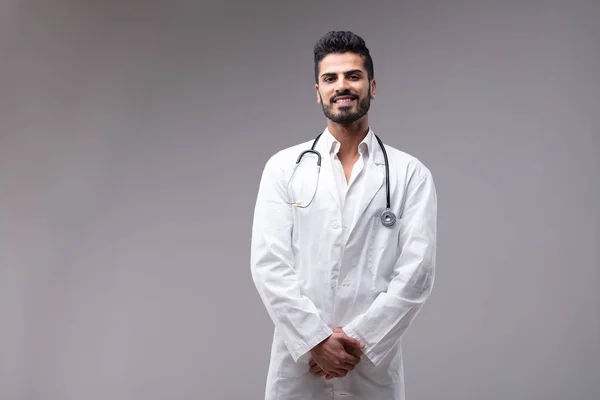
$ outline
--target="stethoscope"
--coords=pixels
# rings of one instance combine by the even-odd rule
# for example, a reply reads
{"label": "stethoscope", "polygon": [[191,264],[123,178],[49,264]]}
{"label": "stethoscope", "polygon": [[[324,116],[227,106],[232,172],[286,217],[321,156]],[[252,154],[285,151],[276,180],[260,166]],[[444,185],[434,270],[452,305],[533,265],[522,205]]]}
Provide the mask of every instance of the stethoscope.
{"label": "stethoscope", "polygon": [[[397,218],[395,214],[391,211],[390,204],[389,166],[387,154],[383,143],[379,137],[375,135],[384,156],[386,177],[386,208],[382,213],[380,218],[383,225],[387,227],[392,227],[395,223]],[[311,153],[316,155],[317,159],[317,186],[318,184],[318,177],[320,173],[321,161],[321,154],[314,148],[322,134],[321,132],[314,140],[312,144],[311,149],[303,151],[298,158],[293,172],[288,183],[288,190],[295,172],[303,157],[307,154]],[[287,202],[295,207],[306,208],[313,202],[317,190],[315,187],[315,191],[311,199],[305,206],[299,202]]]}

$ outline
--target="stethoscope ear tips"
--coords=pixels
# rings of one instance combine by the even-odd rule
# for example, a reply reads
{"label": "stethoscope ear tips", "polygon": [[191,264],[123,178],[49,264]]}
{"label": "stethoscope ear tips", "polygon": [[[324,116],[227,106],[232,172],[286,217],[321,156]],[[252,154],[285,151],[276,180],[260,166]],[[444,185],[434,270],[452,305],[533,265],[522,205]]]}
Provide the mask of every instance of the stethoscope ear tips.
{"label": "stethoscope ear tips", "polygon": [[397,217],[391,210],[387,209],[382,213],[381,217],[381,221],[384,226],[389,227],[393,226],[395,224]]}

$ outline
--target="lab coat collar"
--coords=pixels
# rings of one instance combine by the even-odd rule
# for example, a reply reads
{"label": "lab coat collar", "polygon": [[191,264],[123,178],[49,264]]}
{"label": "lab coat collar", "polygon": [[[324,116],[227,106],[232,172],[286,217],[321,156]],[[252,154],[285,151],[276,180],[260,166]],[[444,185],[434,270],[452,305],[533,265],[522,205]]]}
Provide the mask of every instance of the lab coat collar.
{"label": "lab coat collar", "polygon": [[[374,131],[369,127],[368,133],[359,145],[359,149],[362,147],[367,153],[368,159],[368,163],[372,162],[376,164],[384,164],[384,159],[383,154],[375,136]],[[332,158],[339,150],[340,143],[327,128],[323,131],[324,140],[326,147],[321,151],[325,154],[329,154]]]}
{"label": "lab coat collar", "polygon": [[[329,153],[331,157],[334,157],[339,151],[341,144],[333,135],[327,128],[325,131],[325,138],[327,145],[327,149],[329,149]],[[369,136],[370,134],[370,130],[365,137],[358,145],[358,150],[360,154],[366,153],[367,157],[370,158],[370,140]]]}

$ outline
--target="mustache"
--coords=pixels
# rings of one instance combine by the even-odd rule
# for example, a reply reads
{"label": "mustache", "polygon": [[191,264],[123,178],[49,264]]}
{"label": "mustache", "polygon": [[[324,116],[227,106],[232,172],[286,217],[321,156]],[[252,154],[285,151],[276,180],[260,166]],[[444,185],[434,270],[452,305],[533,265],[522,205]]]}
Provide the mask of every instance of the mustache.
{"label": "mustache", "polygon": [[354,99],[357,99],[358,97],[357,95],[352,93],[348,90],[345,91],[340,93],[339,93],[332,97],[331,100],[332,102],[337,100],[340,97],[350,97]]}

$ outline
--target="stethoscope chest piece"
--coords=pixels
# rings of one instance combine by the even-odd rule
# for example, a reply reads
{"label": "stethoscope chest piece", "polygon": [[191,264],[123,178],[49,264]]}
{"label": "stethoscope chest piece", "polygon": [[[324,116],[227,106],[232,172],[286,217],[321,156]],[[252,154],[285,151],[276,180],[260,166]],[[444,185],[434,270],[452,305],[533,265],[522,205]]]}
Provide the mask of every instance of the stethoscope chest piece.
{"label": "stethoscope chest piece", "polygon": [[396,215],[389,209],[385,209],[381,215],[381,221],[384,226],[389,227],[393,226],[395,224],[396,220]]}

